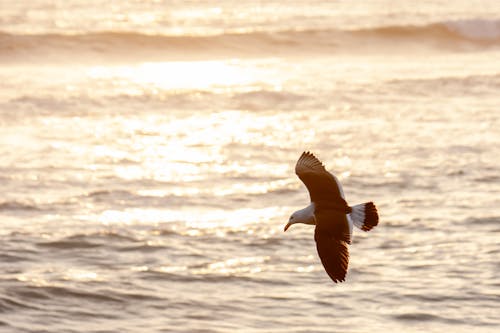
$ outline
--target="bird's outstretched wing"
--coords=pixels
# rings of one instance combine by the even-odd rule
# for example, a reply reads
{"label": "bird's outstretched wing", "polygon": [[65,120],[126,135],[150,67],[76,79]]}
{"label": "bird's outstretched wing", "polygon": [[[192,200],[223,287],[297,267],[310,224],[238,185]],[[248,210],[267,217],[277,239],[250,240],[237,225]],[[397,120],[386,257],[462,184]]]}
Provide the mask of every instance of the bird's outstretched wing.
{"label": "bird's outstretched wing", "polygon": [[340,207],[347,206],[347,204],[343,198],[342,191],[334,176],[328,172],[320,161],[310,152],[303,152],[296,164],[295,171],[298,176],[306,186],[309,192],[311,201],[316,203],[321,202],[327,202],[332,204],[336,204]]}
{"label": "bird's outstretched wing", "polygon": [[345,281],[345,277],[347,272],[349,259],[348,245],[345,241],[337,239],[317,226],[315,230],[315,239],[318,253],[322,263],[327,273],[335,283]]}

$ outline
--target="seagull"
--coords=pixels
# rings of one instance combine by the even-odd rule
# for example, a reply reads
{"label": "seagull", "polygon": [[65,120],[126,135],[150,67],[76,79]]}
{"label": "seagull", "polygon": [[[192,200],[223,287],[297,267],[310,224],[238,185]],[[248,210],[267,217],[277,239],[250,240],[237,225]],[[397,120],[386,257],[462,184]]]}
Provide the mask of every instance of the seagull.
{"label": "seagull", "polygon": [[378,214],[377,209],[373,202],[367,202],[350,207],[346,202],[342,187],[337,177],[327,171],[322,163],[311,152],[303,152],[296,164],[295,172],[308,189],[311,203],[305,208],[294,212],[284,228],[284,232],[293,224],[300,223],[316,225],[314,237],[318,253],[322,263],[328,275],[335,283],[345,281],[349,259],[348,245],[352,240],[353,225],[364,231],[369,231],[378,224]]}

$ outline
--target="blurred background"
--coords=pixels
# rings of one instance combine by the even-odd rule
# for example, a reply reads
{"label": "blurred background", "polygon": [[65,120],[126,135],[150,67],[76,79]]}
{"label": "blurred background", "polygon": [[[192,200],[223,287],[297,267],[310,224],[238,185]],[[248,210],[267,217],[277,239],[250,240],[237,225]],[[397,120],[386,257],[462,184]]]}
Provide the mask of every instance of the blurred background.
{"label": "blurred background", "polygon": [[[1,332],[385,332],[392,330],[407,332],[495,332],[500,324],[499,242],[500,138],[500,2],[494,0],[458,1],[253,1],[19,0],[15,2],[0,0],[0,328]],[[292,212],[309,204],[307,190],[294,173],[294,164],[304,149],[312,151],[342,182],[350,205],[374,200],[380,213],[380,225],[368,233],[355,230],[347,282],[334,285],[324,271],[316,252],[312,226],[295,225],[284,235],[283,228]]]}

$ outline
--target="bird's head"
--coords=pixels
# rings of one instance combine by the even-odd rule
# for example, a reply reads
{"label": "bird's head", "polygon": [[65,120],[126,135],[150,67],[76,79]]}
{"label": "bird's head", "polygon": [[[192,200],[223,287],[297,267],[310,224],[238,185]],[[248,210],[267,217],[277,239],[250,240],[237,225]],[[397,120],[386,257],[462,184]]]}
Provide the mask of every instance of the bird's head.
{"label": "bird's head", "polygon": [[301,210],[299,210],[295,212],[291,215],[287,224],[285,225],[284,230],[285,232],[292,224],[301,223],[314,225],[316,224],[314,214],[314,208],[313,206],[309,206]]}
{"label": "bird's head", "polygon": [[295,213],[291,215],[289,219],[287,224],[285,225],[284,229],[285,233],[287,230],[292,224],[297,223],[297,218],[295,217]]}

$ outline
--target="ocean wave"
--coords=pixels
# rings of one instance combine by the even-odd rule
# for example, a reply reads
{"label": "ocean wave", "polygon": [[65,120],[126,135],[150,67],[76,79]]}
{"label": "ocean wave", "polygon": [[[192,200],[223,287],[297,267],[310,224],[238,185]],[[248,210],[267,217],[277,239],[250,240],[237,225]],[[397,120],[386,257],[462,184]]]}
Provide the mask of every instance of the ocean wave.
{"label": "ocean wave", "polygon": [[461,20],[445,22],[443,24],[446,29],[450,31],[455,33],[464,38],[475,40],[484,41],[500,41],[500,20],[488,20],[474,19],[472,20]]}
{"label": "ocean wave", "polygon": [[[456,95],[457,94],[461,96],[465,89],[470,94],[477,96],[482,95],[487,95],[500,90],[500,73],[496,72],[491,73],[463,76],[446,76],[426,78],[410,78],[392,79],[386,82],[388,88],[403,92],[407,94],[419,95],[424,94],[427,96],[430,94],[442,94],[448,96]],[[467,149],[471,149],[469,146]],[[477,147],[472,149],[478,149]]]}
{"label": "ocean wave", "polygon": [[147,281],[151,280],[154,281],[166,281],[188,283],[197,283],[201,282],[208,283],[252,283],[268,285],[291,285],[291,283],[282,279],[273,278],[273,279],[260,277],[258,276],[246,273],[232,274],[228,274],[206,273],[202,274],[194,272],[175,273],[169,272],[163,272],[155,270],[147,270],[149,271],[140,272],[140,278]]}
{"label": "ocean wave", "polygon": [[43,247],[59,249],[82,249],[95,248],[103,246],[108,246],[114,242],[117,243],[134,243],[139,241],[139,240],[131,236],[115,232],[107,232],[98,232],[86,234],[78,234],[65,237],[60,239],[40,242],[37,243],[38,246]]}
{"label": "ocean wave", "polygon": [[7,263],[17,263],[23,261],[30,260],[26,257],[24,257],[17,255],[15,255],[7,253],[0,253],[0,262]]}
{"label": "ocean wave", "polygon": [[38,206],[33,204],[20,202],[18,201],[3,201],[5,202],[0,202],[0,211],[37,211],[42,209]]}
{"label": "ocean wave", "polygon": [[121,303],[125,301],[122,296],[113,293],[95,292],[88,290],[84,290],[71,287],[61,286],[53,286],[49,285],[47,286],[26,286],[18,289],[16,292],[19,293],[23,290],[32,292],[32,295],[27,299],[48,299],[66,297],[68,298],[84,300],[100,302],[117,302]]}
{"label": "ocean wave", "polygon": [[460,324],[458,323],[463,323],[463,321],[452,318],[447,318],[433,314],[429,313],[417,312],[413,312],[415,313],[406,313],[392,316],[396,319],[403,321],[429,322],[433,321],[437,321],[451,323]]}
{"label": "ocean wave", "polygon": [[468,225],[489,225],[498,226],[500,223],[500,216],[487,216],[485,217],[469,217],[463,220],[461,224]]}
{"label": "ocean wave", "polygon": [[120,252],[124,252],[145,253],[149,253],[164,250],[169,249],[169,247],[160,245],[152,245],[145,243],[143,244],[123,247],[118,249]]}
{"label": "ocean wave", "polygon": [[474,178],[475,181],[481,183],[492,183],[499,182],[500,180],[500,176],[498,175],[487,175],[483,176]]}
{"label": "ocean wave", "polygon": [[460,20],[431,23],[426,25],[390,26],[386,26],[367,29],[363,29],[352,31],[358,34],[370,35],[374,35],[379,37],[396,38],[400,37],[412,39],[447,40],[450,42],[470,41],[482,44],[489,43],[496,43],[500,42],[500,20]]}
{"label": "ocean wave", "polygon": [[0,296],[0,313],[3,313],[16,310],[23,309],[38,309],[38,308],[28,303],[12,297],[3,295],[5,296]]}
{"label": "ocean wave", "polygon": [[95,248],[101,246],[101,244],[93,243],[88,241],[75,239],[67,239],[69,240],[64,240],[44,242],[37,243],[38,246],[44,247],[48,247],[58,249],[80,249]]}
{"label": "ocean wave", "polygon": [[174,56],[184,59],[190,56],[203,57],[237,54],[244,56],[275,55],[281,52],[291,52],[295,54],[304,54],[353,48],[366,47],[369,41],[375,42],[377,49],[388,47],[404,48],[404,42],[433,42],[433,46],[439,48],[452,45],[460,46],[464,43],[481,46],[500,44],[500,20],[477,20],[462,20],[432,23],[427,25],[385,26],[353,30],[325,29],[294,29],[274,31],[252,31],[244,33],[233,32],[217,35],[165,35],[123,31],[108,31],[73,34],[14,34],[0,31],[0,44],[3,59],[24,55],[33,60],[43,60],[43,55],[52,53],[56,55],[65,56],[70,53],[79,58],[91,55],[114,56],[128,59],[135,56],[161,57],[166,58]]}
{"label": "ocean wave", "polygon": [[[134,106],[129,109],[135,114],[147,104],[149,109],[140,112],[146,113],[152,110],[163,109],[167,107],[180,111],[185,110],[191,113],[193,109],[203,109],[209,104],[218,109],[233,109],[257,111],[268,111],[271,104],[274,110],[300,110],[324,107],[324,101],[309,95],[284,90],[278,91],[270,89],[257,89],[250,92],[244,91],[225,94],[197,89],[187,89],[183,91],[173,91],[167,89],[163,91],[151,91],[145,90],[141,95],[132,95],[120,92],[103,96],[99,94],[91,95],[84,93],[70,96],[42,95],[35,91],[31,94],[23,95],[0,103],[0,107],[7,111],[0,111],[2,120],[17,121],[26,117],[42,117],[52,115],[54,110],[58,110],[58,115],[62,117],[91,117],[99,114],[110,105],[116,106],[127,112],[126,106]],[[145,131],[139,134],[148,135]]]}
{"label": "ocean wave", "polygon": [[9,293],[10,299],[5,296],[1,300],[5,300],[8,304],[16,307],[37,308],[31,304],[33,300],[48,299],[56,299],[67,298],[101,302],[123,303],[136,300],[158,300],[163,298],[147,293],[143,293],[120,289],[110,288],[101,288],[97,290],[90,289],[84,289],[67,285],[39,285],[37,286],[27,285],[10,286]]}

